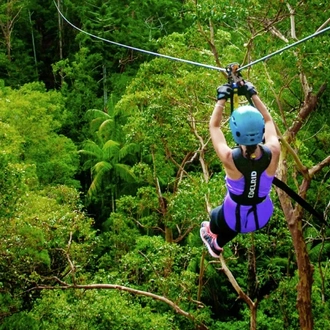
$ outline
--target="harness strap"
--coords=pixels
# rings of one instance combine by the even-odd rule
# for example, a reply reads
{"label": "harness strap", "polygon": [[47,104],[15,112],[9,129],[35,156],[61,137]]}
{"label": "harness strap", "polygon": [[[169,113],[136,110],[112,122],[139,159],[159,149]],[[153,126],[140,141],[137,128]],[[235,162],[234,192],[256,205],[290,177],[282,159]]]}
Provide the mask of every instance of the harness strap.
{"label": "harness strap", "polygon": [[289,187],[282,181],[276,177],[274,177],[273,182],[273,184],[285,192],[293,199],[305,209],[326,225],[328,225],[323,215],[315,210],[310,204]]}
{"label": "harness strap", "polygon": [[236,218],[236,222],[235,227],[236,232],[241,232],[241,224],[240,217],[241,219],[240,212],[240,206],[238,203],[236,206],[235,214]]}
{"label": "harness strap", "polygon": [[257,160],[250,160],[245,158],[242,154],[242,150],[238,147],[233,149],[232,154],[233,160],[236,167],[243,175],[245,180],[244,190],[241,195],[236,195],[230,192],[229,194],[233,201],[239,204],[244,205],[253,205],[261,203],[267,196],[260,197],[258,196],[260,181],[261,174],[265,171],[269,164],[271,160],[271,151],[265,146],[259,145],[262,152],[262,156]]}
{"label": "harness strap", "polygon": [[[247,214],[247,218],[252,212],[254,217],[255,225],[256,230],[260,229],[260,226],[257,211],[257,205],[266,199],[266,196],[260,197],[258,195],[261,175],[268,166],[271,160],[271,152],[267,147],[259,145],[262,151],[262,155],[260,159],[253,161],[247,159],[243,157],[241,148],[234,148],[232,153],[234,162],[237,169],[243,174],[245,181],[244,191],[241,195],[237,195],[230,192],[229,193],[230,198],[237,204],[236,206],[235,215],[236,219],[235,230],[240,233],[242,228],[241,219],[241,205],[250,205],[251,207]],[[247,227],[247,221],[244,226]]]}
{"label": "harness strap", "polygon": [[[260,226],[257,211],[257,205],[255,204],[254,206],[253,204],[247,213],[247,216],[245,224],[245,229],[247,225],[247,221],[249,214],[253,212],[255,222],[255,226],[256,230],[260,230]],[[240,232],[241,232],[241,215],[240,213],[241,209],[241,205],[237,203],[235,211],[236,222],[235,227],[235,231]]]}
{"label": "harness strap", "polygon": [[248,217],[248,215],[252,212],[253,212],[255,221],[255,224],[256,230],[260,229],[260,226],[257,212],[257,208],[256,204],[252,206],[250,210],[249,210],[247,214],[247,219]]}

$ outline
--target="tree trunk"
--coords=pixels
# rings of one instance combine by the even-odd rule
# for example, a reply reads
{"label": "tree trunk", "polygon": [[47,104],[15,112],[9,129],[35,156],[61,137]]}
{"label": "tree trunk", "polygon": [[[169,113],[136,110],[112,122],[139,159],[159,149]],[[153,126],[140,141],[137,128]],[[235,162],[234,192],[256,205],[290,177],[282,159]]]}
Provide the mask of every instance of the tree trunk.
{"label": "tree trunk", "polygon": [[[61,61],[63,58],[63,20],[60,14],[58,12],[58,25],[59,49],[59,57]],[[64,82],[63,68],[61,68],[60,71],[61,71],[60,75],[61,79],[61,86],[63,86]],[[57,5],[60,10],[61,10],[61,0],[57,0]]]}
{"label": "tree trunk", "polygon": [[166,226],[165,227],[165,238],[166,242],[171,243],[173,243],[173,230],[170,228]]}
{"label": "tree trunk", "polygon": [[173,243],[173,230],[167,226],[166,222],[167,212],[167,204],[166,200],[162,195],[161,189],[160,187],[158,178],[156,178],[156,186],[158,197],[159,205],[159,209],[162,216],[163,222],[165,229],[165,241],[169,243]]}
{"label": "tree trunk", "polygon": [[292,237],[296,258],[298,270],[299,280],[297,287],[297,307],[299,314],[300,330],[312,330],[313,328],[312,306],[311,302],[311,298],[313,278],[313,267],[310,262],[303,234],[301,217],[293,212],[292,218],[288,222],[289,229]]}
{"label": "tree trunk", "polygon": [[251,312],[250,319],[250,330],[256,330],[257,328],[257,303],[253,303],[250,307],[250,314]]}
{"label": "tree trunk", "polygon": [[108,102],[108,98],[107,83],[107,71],[105,63],[104,62],[102,66],[103,72],[103,79],[102,77],[103,85],[103,103],[105,109],[106,107]]}
{"label": "tree trunk", "polygon": [[[299,280],[297,287],[297,308],[299,315],[300,329],[305,330],[313,330],[313,321],[311,297],[313,278],[313,267],[310,261],[306,245],[304,238],[302,225],[303,211],[299,205],[293,206],[291,200],[281,189],[277,188],[277,192],[288,226],[292,239],[296,258]],[[323,94],[326,88],[326,82],[321,86],[316,94],[312,94],[306,76],[301,72],[300,77],[301,83],[305,96],[304,102],[297,115],[296,119],[284,134],[284,136],[278,131],[282,145],[282,150],[277,173],[277,177],[286,183],[289,174],[287,160],[290,155],[294,160],[296,169],[303,177],[302,183],[299,190],[299,194],[302,198],[306,198],[306,193],[315,174],[330,163],[330,158],[329,156],[316,165],[309,169],[302,164],[299,158],[290,145],[297,135],[302,126],[312,112],[315,111],[318,101]],[[296,175],[297,173],[291,173],[289,175]]]}
{"label": "tree trunk", "polygon": [[[62,18],[60,14],[58,14],[58,21],[59,39],[59,57],[61,61],[63,58],[63,22]],[[57,0],[57,5],[60,10],[61,10],[61,0]]]}
{"label": "tree trunk", "polygon": [[[289,197],[281,190],[277,188],[277,191],[279,198],[291,235],[296,257],[299,279],[297,287],[297,309],[299,314],[300,330],[313,330],[313,321],[312,312],[311,297],[313,278],[313,268],[310,262],[305,241],[304,239],[302,225],[302,211],[300,205],[294,208]],[[286,183],[287,173],[287,165],[286,161],[287,157],[287,151],[283,150],[278,170],[278,174]],[[303,188],[307,190],[307,186]]]}
{"label": "tree trunk", "polygon": [[36,74],[38,77],[38,68],[37,57],[35,44],[35,40],[33,27],[32,18],[32,14],[29,9],[28,14],[29,12],[29,20],[31,28],[31,33],[32,45],[33,49],[34,59]]}
{"label": "tree trunk", "polygon": [[14,27],[15,24],[19,17],[19,15],[23,7],[18,4],[18,1],[14,0],[10,0],[12,1],[7,1],[7,4],[5,9],[6,11],[5,15],[6,15],[5,21],[0,19],[0,28],[2,32],[5,43],[6,44],[7,54],[6,54],[9,61],[13,60],[12,59],[11,54],[11,37]]}

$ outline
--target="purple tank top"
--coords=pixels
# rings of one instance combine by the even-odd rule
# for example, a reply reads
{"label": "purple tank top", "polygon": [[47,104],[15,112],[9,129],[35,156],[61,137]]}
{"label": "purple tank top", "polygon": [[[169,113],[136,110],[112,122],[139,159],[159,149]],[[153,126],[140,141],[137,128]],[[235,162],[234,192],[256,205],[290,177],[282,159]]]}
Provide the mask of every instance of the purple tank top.
{"label": "purple tank top", "polygon": [[[259,228],[265,227],[273,213],[273,204],[270,198],[269,194],[272,187],[272,183],[274,176],[268,176],[265,170],[261,175],[258,196],[261,197],[267,197],[262,202],[256,205]],[[232,200],[229,193],[230,192],[236,195],[241,195],[244,190],[245,180],[243,175],[239,180],[233,180],[227,177],[225,178],[227,190],[228,190],[223,204],[225,221],[232,230],[236,231],[236,211],[237,203]],[[257,229],[254,213],[251,210],[251,205],[241,205],[240,209],[241,233],[246,233],[254,231]]]}

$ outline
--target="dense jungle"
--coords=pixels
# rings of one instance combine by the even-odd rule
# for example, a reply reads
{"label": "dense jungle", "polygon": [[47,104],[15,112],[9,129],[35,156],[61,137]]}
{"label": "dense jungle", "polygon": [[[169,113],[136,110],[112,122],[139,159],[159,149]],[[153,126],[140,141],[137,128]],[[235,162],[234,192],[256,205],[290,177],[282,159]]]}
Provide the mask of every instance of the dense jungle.
{"label": "dense jungle", "polygon": [[[105,329],[220,330],[295,330],[330,329],[330,234],[328,218],[330,203],[330,139],[329,32],[312,37],[273,56],[267,56],[330,26],[330,2],[319,0],[236,0],[111,0],[54,0],[1,0],[0,5],[0,296],[0,330],[101,330]],[[216,99],[216,88],[227,82],[226,72],[215,68],[226,68],[229,63],[237,63],[246,68],[240,72],[244,79],[252,82],[274,118],[281,144],[281,157],[277,177],[322,215],[323,219],[315,217],[280,188],[274,186],[271,193],[275,211],[268,225],[255,233],[240,235],[226,245],[221,259],[211,258],[198,235],[201,222],[208,219],[209,208],[218,206],[226,193],[223,168],[213,149],[208,124]],[[223,128],[228,141],[232,140],[228,124],[230,105],[224,111]]]}

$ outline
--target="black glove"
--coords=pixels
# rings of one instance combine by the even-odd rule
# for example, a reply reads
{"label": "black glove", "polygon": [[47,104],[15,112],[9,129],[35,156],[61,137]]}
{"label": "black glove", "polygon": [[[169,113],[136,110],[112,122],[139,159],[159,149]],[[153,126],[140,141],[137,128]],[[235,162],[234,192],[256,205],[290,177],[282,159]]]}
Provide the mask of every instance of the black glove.
{"label": "black glove", "polygon": [[218,87],[217,90],[217,100],[226,99],[226,100],[231,97],[232,92],[232,88],[230,84],[228,84],[228,83]]}
{"label": "black glove", "polygon": [[250,81],[245,81],[243,86],[239,87],[238,92],[239,95],[244,95],[248,97],[252,97],[252,96],[257,94],[257,92],[255,88],[252,83],[248,82]]}

